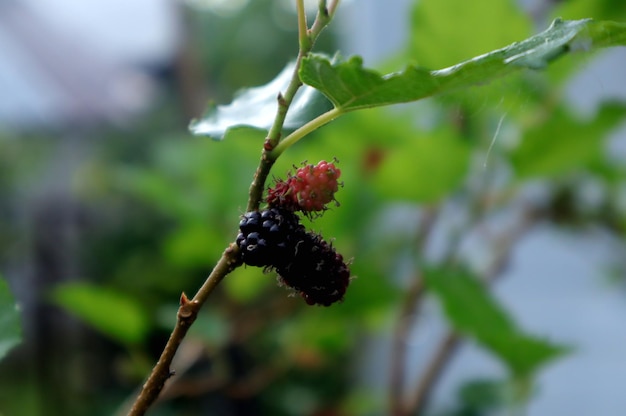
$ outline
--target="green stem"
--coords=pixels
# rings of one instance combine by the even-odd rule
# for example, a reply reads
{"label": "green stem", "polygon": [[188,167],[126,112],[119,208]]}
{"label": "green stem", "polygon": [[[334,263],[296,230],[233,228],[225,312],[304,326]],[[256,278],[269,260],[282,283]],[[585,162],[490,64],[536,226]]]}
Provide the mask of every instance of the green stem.
{"label": "green stem", "polygon": [[316,19],[311,28],[309,32],[312,38],[316,38],[319,34],[328,24],[332,18],[338,5],[339,5],[339,0],[335,0],[330,2],[328,6],[326,0],[320,0],[319,2],[318,13]]}
{"label": "green stem", "polygon": [[[299,38],[299,51],[291,80],[284,93],[279,92],[277,97],[278,107],[275,118],[266,138],[265,151],[273,149],[280,141],[281,133],[286,117],[288,110],[295,95],[302,84],[298,74],[302,59],[309,54],[312,49],[316,37],[309,34],[307,26],[304,5],[304,0],[297,0],[297,7]],[[318,22],[319,16],[314,23]]]}
{"label": "green stem", "polygon": [[255,173],[254,178],[249,191],[249,197],[246,211],[249,212],[258,210],[263,194],[265,183],[271,169],[276,159],[275,157],[271,157],[271,154],[266,150],[264,150],[261,159],[261,161]]}
{"label": "green stem", "polygon": [[299,40],[299,44],[300,50],[310,50],[312,47],[312,43],[308,33],[308,28],[304,4],[304,0],[297,0],[296,4],[297,8],[298,24]]}
{"label": "green stem", "polygon": [[335,108],[322,114],[299,128],[283,139],[270,153],[270,157],[274,159],[278,158],[286,149],[304,137],[320,127],[335,119],[344,113],[343,109]]}
{"label": "green stem", "polygon": [[[338,4],[338,0],[333,1],[327,9],[325,0],[320,1],[320,8],[310,31],[307,29],[305,12],[303,0],[297,0],[298,25],[299,33],[299,44],[300,48],[291,80],[284,94],[278,93],[278,107],[275,119],[268,133],[259,165],[255,173],[253,182],[250,187],[247,208],[247,212],[258,210],[262,198],[266,180],[273,165],[278,156],[288,147],[304,136],[332,119],[317,121],[317,127],[314,123],[325,115],[325,114],[308,123],[281,141],[281,134],[288,110],[296,93],[302,85],[298,72],[303,58],[309,54],[321,32],[330,22]],[[309,130],[305,129],[308,125],[315,126]],[[293,136],[297,132],[302,135]],[[286,140],[287,144],[283,144]]]}

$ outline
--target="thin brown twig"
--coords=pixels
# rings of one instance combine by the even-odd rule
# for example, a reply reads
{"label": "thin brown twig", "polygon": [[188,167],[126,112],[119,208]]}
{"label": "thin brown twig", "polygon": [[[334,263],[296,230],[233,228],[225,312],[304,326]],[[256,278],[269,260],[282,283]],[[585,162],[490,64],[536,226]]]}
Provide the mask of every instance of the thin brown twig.
{"label": "thin brown twig", "polygon": [[[412,395],[407,399],[406,404],[397,415],[404,416],[420,414],[426,407],[433,390],[454,353],[458,350],[458,347],[463,340],[461,334],[450,330],[444,337],[438,347],[433,358],[416,386]],[[520,240],[538,219],[537,212],[532,208],[528,208],[523,211],[521,220],[511,229],[501,235],[495,240],[496,254],[494,259],[484,275],[485,282],[491,283],[501,276],[506,267],[515,243]]]}
{"label": "thin brown twig", "polygon": [[[392,356],[389,403],[391,416],[407,416],[415,414],[415,410],[423,408],[444,366],[444,362],[449,356],[453,349],[448,347],[447,336],[443,341],[415,389],[412,395],[406,398],[406,362],[407,354],[406,339],[409,331],[415,326],[416,312],[420,306],[426,290],[420,272],[416,278],[405,299],[394,335],[392,350]],[[478,221],[484,211],[478,199],[473,198],[469,209],[470,219],[466,224],[452,231],[448,244],[442,257],[441,263],[450,265],[456,263],[459,248],[461,244],[461,235],[467,228],[471,220]],[[420,243],[423,245],[430,234],[430,230],[426,233],[422,233]],[[459,126],[459,130],[465,130],[468,126]]]}
{"label": "thin brown twig", "polygon": [[242,379],[235,381],[231,380],[227,376],[215,375],[211,373],[194,377],[193,379],[181,380],[176,383],[172,384],[172,388],[165,389],[158,400],[171,400],[180,397],[189,397],[198,396],[219,390],[223,391],[225,395],[235,398],[242,398],[251,397],[257,394],[269,385],[274,380],[289,369],[287,366],[273,363],[269,365],[260,366],[251,370],[249,374]]}
{"label": "thin brown twig", "polygon": [[[206,345],[200,340],[188,340],[181,345],[171,365],[176,365],[176,377],[167,382],[153,405],[182,396],[195,396],[224,388],[231,383],[224,375],[216,376],[210,375],[189,380],[182,377],[186,372],[207,354]],[[234,318],[237,324],[233,326],[236,330],[231,335],[231,342],[238,343],[243,343],[266,324],[268,318],[288,315],[293,308],[295,304],[282,302],[277,299],[263,304],[261,312],[256,306],[255,312],[249,311]],[[135,400],[140,390],[138,388],[125,402],[121,404],[115,414],[117,416],[127,415]],[[252,374],[259,372],[253,370]],[[212,353],[217,353],[220,349]]]}
{"label": "thin brown twig", "polygon": [[420,415],[426,407],[429,399],[432,395],[432,391],[436,385],[447,365],[451,361],[450,359],[459,346],[462,339],[460,334],[450,330],[442,339],[433,357],[424,373],[416,386],[414,393],[405,404],[400,415],[404,416],[415,415]]}
{"label": "thin brown twig", "polygon": [[391,358],[391,369],[389,387],[389,398],[390,414],[394,416],[401,416],[404,414],[403,407],[403,401],[405,386],[406,374],[405,372],[406,368],[405,361],[407,353],[406,343],[407,335],[414,325],[415,321],[415,315],[420,307],[425,289],[422,278],[418,276],[414,279],[401,308],[398,321],[393,336]]}
{"label": "thin brown twig", "polygon": [[238,265],[239,250],[236,244],[231,244],[225,251],[213,270],[193,299],[189,300],[185,294],[181,295],[180,305],[177,315],[177,322],[158,361],[152,371],[128,414],[130,416],[139,416],[144,414],[157,398],[164,386],[166,381],[174,374],[170,367],[177,350],[190,327],[196,319],[199,310],[217,285],[224,277]]}
{"label": "thin brown twig", "polygon": [[[393,334],[390,371],[389,394],[389,406],[391,415],[401,415],[406,376],[405,371],[405,361],[407,353],[407,345],[406,341],[409,333],[415,324],[416,314],[421,305],[425,289],[421,275],[416,275],[412,281],[399,312],[399,318]],[[417,250],[422,250],[429,236],[438,213],[437,209],[433,207],[425,209],[418,232],[415,246]]]}

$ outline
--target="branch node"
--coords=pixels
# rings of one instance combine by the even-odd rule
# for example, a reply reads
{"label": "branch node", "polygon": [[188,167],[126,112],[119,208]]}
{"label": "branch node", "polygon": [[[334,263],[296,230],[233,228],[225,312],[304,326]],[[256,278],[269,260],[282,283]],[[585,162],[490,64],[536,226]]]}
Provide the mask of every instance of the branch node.
{"label": "branch node", "polygon": [[178,316],[181,321],[192,319],[192,320],[199,306],[199,302],[196,300],[189,300],[184,293],[181,296],[181,304],[178,312]]}
{"label": "branch node", "polygon": [[235,242],[231,242],[228,246],[225,251],[225,254],[229,256],[233,256],[236,254],[238,246],[237,245]]}
{"label": "branch node", "polygon": [[279,92],[277,98],[277,100],[280,106],[286,107],[288,104],[283,95],[281,92]]}
{"label": "branch node", "polygon": [[318,6],[318,10],[322,13],[328,13],[327,1],[325,0],[320,0]]}
{"label": "branch node", "polygon": [[189,303],[189,299],[185,293],[183,291],[180,298],[180,306],[183,307]]}

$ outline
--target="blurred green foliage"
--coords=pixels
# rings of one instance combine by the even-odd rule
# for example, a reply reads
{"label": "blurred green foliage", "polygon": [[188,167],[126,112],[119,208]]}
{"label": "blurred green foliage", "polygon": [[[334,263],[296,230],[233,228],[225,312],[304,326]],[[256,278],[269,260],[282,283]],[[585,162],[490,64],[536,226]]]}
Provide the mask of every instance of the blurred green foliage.
{"label": "blurred green foliage", "polygon": [[[528,37],[533,34],[530,16],[520,12],[519,5],[510,1],[486,0],[477,4],[455,1],[446,1],[442,2],[428,1],[419,2],[413,9],[411,20],[412,30],[409,39],[409,54],[422,66],[433,69],[444,68],[505,46]],[[498,21],[507,23],[505,24],[476,25],[488,16],[497,16]]]}
{"label": "blurred green foliage", "polygon": [[[520,189],[537,179],[554,189],[544,208],[545,218],[579,226],[581,218],[571,208],[577,201],[576,178],[588,177],[607,185],[600,208],[586,219],[623,238],[626,217],[613,190],[625,186],[626,172],[606,155],[607,136],[624,118],[624,104],[604,103],[591,119],[581,119],[563,98],[563,88],[583,62],[580,55],[558,62],[545,73],[523,72],[488,85],[458,91],[417,104],[351,113],[294,145],[277,160],[272,173],[279,178],[301,162],[337,158],[345,185],[336,196],[341,204],[306,226],[322,233],[351,263],[354,278],[344,302],[329,308],[312,308],[276,284],[276,275],[251,267],[237,268],[213,293],[180,351],[176,377],[154,415],[238,414],[291,415],[386,414],[386,392],[368,390],[354,375],[367,358],[362,347],[369,338],[388,335],[407,296],[407,281],[418,277],[426,256],[418,242],[424,210],[443,210],[452,203],[471,213],[480,207],[482,218],[515,206]],[[181,119],[180,98],[171,87],[168,95],[130,129],[102,129],[90,155],[73,175],[72,190],[88,217],[76,255],[83,278],[52,287],[43,300],[57,305],[79,318],[97,341],[97,349],[73,351],[91,363],[101,363],[87,373],[74,362],[65,373],[40,377],[26,350],[3,362],[0,377],[0,413],[50,416],[50,403],[40,399],[42,384],[74,402],[56,414],[113,414],[147,374],[173,326],[180,293],[194,294],[236,232],[240,215],[246,207],[247,193],[261,153],[262,135],[247,129],[237,130],[221,143],[189,136]],[[188,16],[192,49],[199,54],[214,100],[224,102],[240,87],[266,83],[296,54],[296,32],[276,23],[276,19],[296,19],[268,1],[252,1],[239,15],[221,18],[189,9]],[[403,51],[393,62],[413,62],[430,67],[442,67],[524,38],[533,33],[531,18],[512,2],[492,1],[470,6],[462,1],[421,0],[410,14],[411,31]],[[557,355],[557,349],[521,331],[484,287],[474,280],[483,270],[458,275],[443,260],[429,284],[448,312],[450,325],[475,339],[508,364],[513,376],[528,376]],[[31,185],[51,143],[20,137],[32,150],[20,151],[14,141],[0,140],[0,192],[8,197]],[[457,408],[452,397],[450,415],[483,414],[506,403],[511,380],[470,383],[460,390]],[[565,1],[552,12],[567,19],[588,17],[623,20],[626,16],[620,1]],[[0,221],[0,251],[7,253],[18,228]],[[488,159],[490,176],[499,180],[497,187],[476,187],[476,180]],[[333,38],[327,34],[319,48],[333,52]],[[519,345],[505,345],[507,337],[528,347],[519,355]],[[464,230],[480,225],[481,218],[474,217]],[[72,353],[50,351],[53,360]],[[455,248],[457,236],[451,235],[445,243]],[[564,193],[566,204],[553,203]],[[409,214],[396,219],[398,208]],[[492,147],[495,130],[501,133]]]}
{"label": "blurred green foliage", "polygon": [[626,113],[626,106],[622,103],[605,103],[598,111],[594,118],[590,120],[585,120],[572,114],[571,110],[563,107],[554,109],[548,114],[546,110],[536,116],[540,119],[529,123],[522,137],[520,145],[513,151],[511,156],[513,165],[520,180],[530,177],[555,177],[585,168],[590,168],[596,164],[602,164],[606,162],[606,136],[622,122]]}
{"label": "blurred green foliage", "polygon": [[82,283],[57,286],[52,293],[52,300],[77,316],[102,333],[125,345],[137,344],[145,340],[146,333],[149,328],[145,311],[132,299],[120,292]]}
{"label": "blurred green foliage", "polygon": [[4,358],[10,350],[21,342],[22,335],[19,311],[15,303],[13,296],[10,292],[7,283],[0,274],[0,359]]}
{"label": "blurred green foliage", "polygon": [[446,314],[452,325],[460,331],[472,336],[487,348],[491,350],[498,358],[502,359],[516,379],[523,380],[530,378],[539,368],[565,352],[565,349],[540,339],[529,336],[519,329],[508,315],[495,301],[477,278],[462,270],[430,270],[425,273],[425,279],[430,290],[440,299]]}

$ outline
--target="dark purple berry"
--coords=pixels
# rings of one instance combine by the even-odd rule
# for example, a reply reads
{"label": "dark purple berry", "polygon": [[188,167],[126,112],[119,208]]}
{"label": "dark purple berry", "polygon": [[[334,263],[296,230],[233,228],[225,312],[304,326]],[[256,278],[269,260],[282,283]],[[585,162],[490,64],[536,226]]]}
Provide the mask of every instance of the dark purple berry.
{"label": "dark purple berry", "polygon": [[240,248],[242,262],[248,265],[275,269],[278,273],[280,281],[302,296],[307,303],[328,306],[343,299],[350,281],[350,271],[342,256],[336,252],[334,248],[317,234],[307,233],[302,225],[300,225],[298,216],[291,210],[284,208],[272,207],[266,210],[245,213],[240,222],[240,231],[235,242]]}
{"label": "dark purple berry", "polygon": [[298,236],[295,254],[292,261],[276,268],[283,284],[290,287],[299,293],[308,304],[317,304],[327,306],[342,300],[350,281],[350,271],[348,265],[343,261],[343,257],[328,243],[323,240],[319,235],[301,232]]}
{"label": "dark purple berry", "polygon": [[240,231],[236,241],[241,251],[242,260],[245,264],[262,267],[277,267],[292,258],[295,250],[293,238],[302,227],[299,223],[299,218],[293,212],[278,208],[272,208],[261,212],[257,211],[245,213],[239,225]]}

